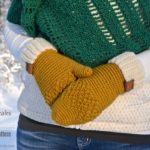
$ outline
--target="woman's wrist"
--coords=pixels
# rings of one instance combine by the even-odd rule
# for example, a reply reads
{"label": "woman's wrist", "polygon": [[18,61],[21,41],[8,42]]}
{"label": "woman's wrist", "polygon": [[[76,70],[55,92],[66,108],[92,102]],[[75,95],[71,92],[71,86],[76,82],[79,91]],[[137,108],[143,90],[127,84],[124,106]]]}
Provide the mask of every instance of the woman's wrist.
{"label": "woman's wrist", "polygon": [[36,38],[34,39],[27,44],[22,51],[22,52],[21,56],[23,60],[29,64],[33,64],[38,56],[44,51],[48,49],[52,50],[57,51],[55,47],[50,43],[44,39],[42,38]]}
{"label": "woman's wrist", "polygon": [[32,73],[32,69],[33,65],[32,65],[39,54],[43,51],[47,49],[51,49],[57,51],[55,47],[49,42],[42,38],[33,38],[28,36],[26,32],[21,26],[11,23],[7,21],[5,25],[4,33],[5,41],[9,50],[13,54],[16,59],[17,60],[21,62],[22,64],[26,63],[26,70],[30,73]]}
{"label": "woman's wrist", "polygon": [[121,70],[125,80],[124,87],[125,87],[125,91],[128,91],[132,89],[132,88],[136,88],[140,87],[143,83],[144,82],[145,72],[142,64],[135,54],[132,52],[126,52],[124,53],[119,55],[108,61],[110,62],[107,63],[114,63],[118,65]]}

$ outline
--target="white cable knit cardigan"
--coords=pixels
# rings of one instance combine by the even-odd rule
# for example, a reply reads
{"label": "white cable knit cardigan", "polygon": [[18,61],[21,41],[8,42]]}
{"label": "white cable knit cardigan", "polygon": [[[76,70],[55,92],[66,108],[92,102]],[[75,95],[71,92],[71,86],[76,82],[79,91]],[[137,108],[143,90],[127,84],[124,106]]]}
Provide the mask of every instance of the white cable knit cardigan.
{"label": "white cable knit cardigan", "polygon": [[[84,130],[88,130],[107,131],[124,133],[145,134],[150,134],[150,71],[149,67],[150,61],[150,49],[137,55],[137,57],[143,65],[145,72],[145,78],[144,85],[140,88],[135,89],[131,91],[117,97],[113,104],[106,109],[94,120],[85,124],[68,126],[68,128],[74,128]],[[48,105],[46,104],[34,78],[32,75],[27,74],[26,79],[24,82],[25,87],[19,99],[18,104],[18,108],[20,113],[36,121],[51,124],[56,124],[51,118],[51,111]],[[21,58],[21,49],[24,49],[28,43],[29,43],[34,39],[27,36],[26,32],[19,26],[11,23],[7,23],[4,32],[6,43],[11,52],[15,57],[18,60],[24,63]],[[41,49],[44,49],[48,47],[53,46],[49,43],[41,43]]]}

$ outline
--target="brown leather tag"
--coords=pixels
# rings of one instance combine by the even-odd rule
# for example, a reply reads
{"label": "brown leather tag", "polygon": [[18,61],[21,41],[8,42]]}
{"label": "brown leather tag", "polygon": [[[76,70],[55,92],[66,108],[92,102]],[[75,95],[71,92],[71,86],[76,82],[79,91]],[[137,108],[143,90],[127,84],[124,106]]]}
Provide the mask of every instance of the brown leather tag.
{"label": "brown leather tag", "polygon": [[129,80],[131,81],[125,81],[124,84],[125,92],[127,92],[133,89],[134,87],[134,80]]}
{"label": "brown leather tag", "polygon": [[33,64],[26,63],[26,71],[30,74],[34,73],[33,72]]}

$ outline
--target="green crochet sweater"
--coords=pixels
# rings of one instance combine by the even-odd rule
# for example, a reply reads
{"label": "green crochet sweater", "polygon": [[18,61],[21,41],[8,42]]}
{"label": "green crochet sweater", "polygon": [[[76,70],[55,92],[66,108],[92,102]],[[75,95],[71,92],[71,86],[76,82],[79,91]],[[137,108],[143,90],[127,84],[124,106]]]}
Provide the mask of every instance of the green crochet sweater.
{"label": "green crochet sweater", "polygon": [[77,61],[88,66],[94,67],[107,62],[111,58],[125,51],[132,51],[138,53],[150,47],[150,0],[21,0],[13,0],[12,4],[9,10],[8,17],[7,17],[9,21],[21,25],[25,28],[29,35],[35,37],[39,35],[47,39],[55,45],[59,51],[61,53],[72,58]]}

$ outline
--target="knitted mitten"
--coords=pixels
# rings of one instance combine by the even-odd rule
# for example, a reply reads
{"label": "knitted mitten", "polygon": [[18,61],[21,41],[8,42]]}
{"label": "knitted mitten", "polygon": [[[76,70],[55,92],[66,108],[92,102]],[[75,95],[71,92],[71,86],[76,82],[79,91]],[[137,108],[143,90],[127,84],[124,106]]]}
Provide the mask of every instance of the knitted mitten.
{"label": "knitted mitten", "polygon": [[67,89],[66,88],[60,97],[59,97],[52,107],[53,113],[52,115],[54,120],[58,123],[65,125],[78,124],[93,120],[95,118],[106,108],[114,101],[117,96],[125,91],[128,91],[132,89],[132,88],[136,88],[141,87],[144,81],[144,72],[143,67],[141,63],[137,58],[135,54],[131,52],[126,52],[124,53],[119,55],[115,57],[109,61],[110,64],[103,65],[98,67],[94,69],[94,71],[93,75],[87,78],[79,79],[71,84]]}
{"label": "knitted mitten", "polygon": [[65,125],[78,124],[87,122],[92,120],[97,116],[107,107],[113,102],[118,95],[124,92],[124,78],[122,73],[118,66],[115,64],[107,64],[93,69],[93,75],[87,78],[83,78],[79,79],[71,84],[67,89],[65,89],[61,96],[55,102],[52,107],[52,116],[55,121],[60,124]]}
{"label": "knitted mitten", "polygon": [[53,50],[45,50],[39,55],[33,64],[33,74],[45,99],[47,103],[51,106],[55,100],[58,95],[72,82],[76,80],[77,78],[90,76],[92,73],[92,69],[88,67],[82,65],[65,56],[62,55]]}

